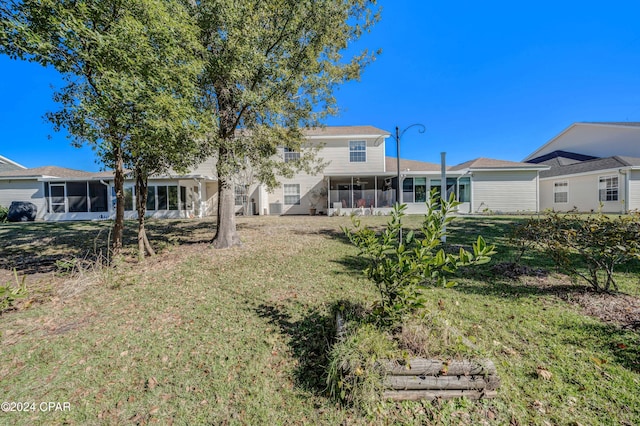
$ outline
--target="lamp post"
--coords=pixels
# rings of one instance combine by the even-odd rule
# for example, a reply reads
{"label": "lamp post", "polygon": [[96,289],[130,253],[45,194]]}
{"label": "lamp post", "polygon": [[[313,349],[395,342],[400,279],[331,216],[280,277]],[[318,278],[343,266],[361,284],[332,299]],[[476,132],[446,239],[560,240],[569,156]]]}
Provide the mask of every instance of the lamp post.
{"label": "lamp post", "polygon": [[[400,156],[400,146],[401,138],[408,129],[415,127],[420,127],[419,133],[423,133],[426,131],[426,127],[423,124],[417,123],[405,127],[400,133],[398,125],[395,129],[396,136],[395,136],[397,151],[397,173],[396,204],[399,206],[402,200],[401,193],[402,188],[401,187]],[[402,244],[403,234],[402,227],[400,227],[399,238],[399,244]]]}
{"label": "lamp post", "polygon": [[422,124],[416,123],[404,128],[401,133],[397,125],[395,129],[396,136],[395,136],[397,151],[397,177],[396,202],[398,205],[401,204],[401,186],[400,157],[400,144],[401,138],[407,130],[413,127],[420,127],[419,133],[423,133],[426,131],[426,127]]}

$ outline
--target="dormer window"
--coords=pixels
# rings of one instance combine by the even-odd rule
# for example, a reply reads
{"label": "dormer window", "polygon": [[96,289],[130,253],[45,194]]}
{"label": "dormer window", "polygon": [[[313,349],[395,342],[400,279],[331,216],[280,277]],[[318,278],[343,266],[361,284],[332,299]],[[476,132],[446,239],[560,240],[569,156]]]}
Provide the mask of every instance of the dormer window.
{"label": "dormer window", "polygon": [[300,152],[292,150],[291,148],[284,147],[284,161],[287,162],[296,161],[300,160]]}
{"label": "dormer window", "polygon": [[366,162],[366,141],[349,141],[349,162]]}

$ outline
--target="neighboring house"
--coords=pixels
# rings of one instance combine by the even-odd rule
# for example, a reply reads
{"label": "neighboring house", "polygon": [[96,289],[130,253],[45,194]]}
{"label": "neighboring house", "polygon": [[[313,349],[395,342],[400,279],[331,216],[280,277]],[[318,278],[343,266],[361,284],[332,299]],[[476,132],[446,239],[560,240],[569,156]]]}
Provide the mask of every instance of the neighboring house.
{"label": "neighboring house", "polygon": [[0,155],[0,172],[7,171],[24,169],[27,168],[7,158]]}
{"label": "neighboring house", "polygon": [[476,213],[489,212],[499,213],[528,212],[537,212],[540,208],[540,199],[538,189],[539,177],[549,166],[483,158],[478,158],[450,168],[448,174],[454,175],[458,173],[460,182],[468,182],[469,188],[468,199],[461,200],[469,203],[468,212],[464,203],[459,208],[460,212]]}
{"label": "neighboring house", "polygon": [[581,212],[600,211],[608,213],[623,213],[634,210],[640,210],[640,123],[604,122],[602,123],[575,123],[523,160],[529,163],[550,166],[549,170],[540,172],[540,191],[541,209],[552,209],[558,211],[576,210]]}
{"label": "neighboring house", "polygon": [[[49,221],[74,220],[91,220],[112,219],[115,215],[115,195],[112,172],[104,172],[94,173],[52,166],[6,171],[0,172],[0,205],[7,207],[14,201],[27,201],[37,205],[37,219]],[[161,218],[183,218],[196,216],[201,217],[210,213],[213,209],[216,188],[210,188],[211,179],[205,176],[188,175],[159,177],[149,180],[147,204],[147,213],[150,217]],[[125,199],[125,218],[136,218],[134,182],[128,179],[124,185]]]}

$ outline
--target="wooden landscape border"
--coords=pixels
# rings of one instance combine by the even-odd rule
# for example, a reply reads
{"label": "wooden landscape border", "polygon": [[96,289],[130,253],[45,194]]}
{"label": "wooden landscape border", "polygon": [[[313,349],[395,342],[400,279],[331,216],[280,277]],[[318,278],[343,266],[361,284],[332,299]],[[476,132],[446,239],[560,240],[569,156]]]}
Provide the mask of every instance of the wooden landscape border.
{"label": "wooden landscape border", "polygon": [[[488,359],[470,360],[445,360],[417,358],[406,360],[382,360],[377,363],[383,374],[384,392],[382,398],[398,401],[407,400],[424,400],[466,398],[476,400],[496,397],[500,381],[494,362]],[[336,312],[336,333],[338,341],[344,338],[346,327],[346,323],[340,312]]]}

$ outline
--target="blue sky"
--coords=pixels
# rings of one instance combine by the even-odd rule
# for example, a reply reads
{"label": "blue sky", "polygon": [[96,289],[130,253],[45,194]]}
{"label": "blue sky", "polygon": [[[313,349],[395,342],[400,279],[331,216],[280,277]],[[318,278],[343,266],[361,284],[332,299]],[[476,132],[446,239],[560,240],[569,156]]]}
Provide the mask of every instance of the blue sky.
{"label": "blue sky", "polygon": [[[441,151],[447,152],[447,162],[452,165],[479,157],[519,161],[574,122],[581,121],[640,121],[640,26],[637,21],[640,11],[640,1],[541,1],[531,2],[497,1],[382,1],[382,21],[355,47],[382,48],[382,54],[364,73],[360,81],[347,84],[338,90],[337,97],[342,114],[326,121],[330,125],[371,125],[393,132],[396,125],[402,129],[414,123],[424,123],[427,132],[421,134],[413,127],[402,136],[401,157],[439,163]],[[43,117],[46,112],[57,108],[53,101],[51,85],[60,87],[62,81],[53,71],[31,64],[0,57],[0,93],[2,97],[0,120],[0,154],[29,167],[55,165],[92,171],[100,169],[90,148],[72,148],[64,134],[54,132],[52,127]],[[387,140],[387,154],[395,156],[395,142]]]}

